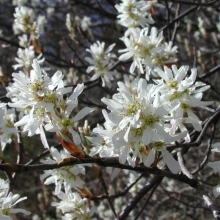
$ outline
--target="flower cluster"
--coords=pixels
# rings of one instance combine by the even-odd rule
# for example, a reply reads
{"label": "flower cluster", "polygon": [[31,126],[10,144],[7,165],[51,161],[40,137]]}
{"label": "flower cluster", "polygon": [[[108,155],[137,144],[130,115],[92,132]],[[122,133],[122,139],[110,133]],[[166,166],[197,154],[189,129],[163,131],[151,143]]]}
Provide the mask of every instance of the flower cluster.
{"label": "flower cluster", "polygon": [[4,150],[7,143],[11,143],[13,139],[13,138],[17,136],[17,130],[14,126],[15,118],[15,113],[14,109],[7,109],[6,103],[0,103],[0,136],[1,148],[2,152]]}
{"label": "flower cluster", "polygon": [[175,56],[177,52],[177,46],[172,47],[172,42],[166,43],[165,41],[164,43],[163,32],[158,33],[157,29],[153,26],[150,30],[148,27],[143,29],[137,28],[132,28],[127,30],[122,40],[125,43],[126,49],[119,50],[120,53],[124,53],[118,59],[122,61],[126,61],[132,58],[132,63],[130,67],[130,71],[133,75],[136,68],[138,68],[141,73],[146,73],[146,79],[149,80],[150,74],[154,72],[154,67],[161,67],[165,64],[177,62]]}
{"label": "flower cluster", "polygon": [[[19,48],[17,54],[18,56],[19,57],[14,59],[16,60],[18,64],[13,65],[13,67],[15,70],[19,68],[19,67],[23,67],[25,71],[29,72],[31,70],[31,66],[33,62],[33,61],[35,58],[35,51],[33,46],[29,46],[24,49]],[[44,58],[41,58],[41,54],[37,59],[38,59],[38,63],[42,63],[44,62]]]}
{"label": "flower cluster", "polygon": [[22,197],[21,199],[19,194],[13,194],[13,193],[9,191],[9,186],[8,182],[2,179],[0,179],[0,216],[1,220],[13,220],[12,215],[18,213],[24,213],[22,214],[28,215],[31,213],[21,208],[14,208],[15,205],[24,200],[28,198],[26,197]]}
{"label": "flower cluster", "polygon": [[85,220],[95,220],[97,219],[92,217],[94,213],[94,209],[89,209],[86,204],[87,199],[82,199],[79,194],[75,192],[71,192],[71,190],[69,189],[65,191],[65,193],[61,191],[57,196],[62,201],[58,202],[60,203],[54,202],[50,205],[57,207],[56,208],[61,210],[64,215],[63,217],[62,215],[62,220],[78,219]]}
{"label": "flower cluster", "polygon": [[19,33],[21,32],[29,34],[33,34],[31,35],[35,38],[39,37],[37,35],[42,32],[43,32],[43,28],[46,23],[46,19],[45,16],[41,15],[38,16],[36,20],[36,17],[33,9],[25,6],[19,6],[21,7],[16,7],[15,9],[14,18],[15,16],[14,25],[14,31]]}
{"label": "flower cluster", "polygon": [[102,86],[108,85],[106,86],[111,87],[111,80],[113,80],[113,76],[117,74],[113,71],[111,71],[111,70],[116,63],[112,60],[117,57],[116,56],[115,54],[111,52],[115,45],[115,44],[110,45],[106,50],[104,49],[105,45],[105,43],[104,42],[100,43],[98,40],[97,42],[92,45],[91,45],[90,49],[87,49],[87,51],[91,54],[92,58],[88,57],[85,58],[85,59],[90,65],[87,69],[87,73],[89,73],[94,70],[94,74],[90,80],[92,81],[97,79],[97,78],[101,77],[102,81]]}
{"label": "flower cluster", "polygon": [[141,1],[131,0],[122,0],[122,3],[114,5],[120,15],[117,16],[119,20],[118,23],[123,26],[128,28],[142,26],[140,27],[145,27],[150,25],[148,24],[153,24],[154,22],[151,16],[150,12],[149,12],[152,6],[152,2]]}
{"label": "flower cluster", "polygon": [[[197,75],[197,69],[191,69],[191,74],[188,78],[187,74],[189,67],[187,66],[183,66],[178,69],[174,64],[171,69],[164,67],[164,72],[160,68],[156,68],[155,71],[161,78],[160,80],[155,80],[159,87],[161,101],[164,103],[168,103],[169,107],[170,116],[174,117],[170,122],[172,126],[170,133],[174,135],[179,128],[181,131],[188,131],[184,124],[192,124],[197,131],[201,131],[202,127],[201,126],[201,122],[194,112],[193,113],[192,108],[199,107],[208,110],[213,111],[206,106],[213,104],[213,101],[201,101],[203,96],[203,92],[210,88],[210,86],[198,81],[195,82]],[[189,142],[190,138],[188,132],[187,133],[187,137],[186,135],[185,140]]]}
{"label": "flower cluster", "polygon": [[[40,134],[42,142],[45,147],[49,148],[44,131],[44,127],[48,131],[57,132],[64,140],[78,144],[81,142],[79,134],[74,130],[74,122],[75,122],[81,119],[94,109],[86,107],[81,110],[73,117],[70,115],[73,109],[77,107],[78,103],[78,97],[81,93],[83,91],[84,85],[80,84],[76,87],[71,95],[65,99],[64,99],[63,95],[70,93],[72,89],[64,87],[63,74],[58,70],[51,78],[47,76],[46,72],[41,69],[37,60],[35,58],[32,65],[33,68],[30,72],[30,77],[26,76],[23,72],[13,73],[13,77],[14,83],[7,87],[8,91],[7,96],[13,100],[13,103],[9,103],[10,107],[20,108],[21,112],[21,119],[15,123],[15,126],[24,126],[23,131],[28,133],[29,137],[35,134]],[[73,139],[69,136],[68,133],[72,135]]]}
{"label": "flower cluster", "polygon": [[102,100],[107,106],[109,113],[104,112],[104,116],[106,120],[104,129],[100,126],[94,129],[94,133],[98,133],[95,138],[89,138],[94,146],[91,150],[90,155],[98,154],[101,156],[119,156],[120,163],[125,163],[127,160],[130,165],[134,166],[137,161],[143,162],[145,166],[149,167],[160,158],[158,152],[161,152],[164,161],[172,172],[176,173],[180,171],[179,163],[174,159],[170,153],[166,148],[166,144],[185,138],[188,140],[189,137],[187,128],[183,125],[186,123],[191,123],[197,131],[202,129],[198,118],[192,111],[192,107],[203,107],[209,109],[205,106],[212,104],[212,102],[205,102],[201,101],[203,92],[210,87],[200,82],[195,83],[196,74],[196,70],[192,68],[192,73],[188,78],[186,75],[189,67],[184,66],[178,69],[174,64],[171,69],[165,67],[164,72],[160,68],[154,69],[162,79],[155,81],[157,84],[148,84],[146,80],[137,78],[132,83],[125,77],[125,83],[118,81],[118,93],[114,94],[112,99],[103,98]]}
{"label": "flower cluster", "polygon": [[36,31],[36,26],[34,24],[35,15],[33,9],[23,6],[19,7],[17,7],[16,6],[14,15],[15,19],[14,21],[15,23],[16,29],[25,33],[31,33]]}
{"label": "flower cluster", "polygon": [[[44,171],[44,175],[41,175],[41,180],[47,179],[43,183],[47,185],[53,183],[56,185],[55,189],[55,193],[56,195],[60,193],[62,185],[63,185],[65,189],[73,187],[77,188],[83,188],[84,183],[85,182],[80,179],[79,174],[85,174],[85,168],[81,165],[77,165],[73,166],[66,166],[58,169],[48,170]],[[67,158],[71,158],[72,157],[70,153],[65,149],[60,151],[53,147],[51,147],[50,150],[51,155],[53,159],[49,158],[49,157],[44,160],[41,160],[42,163],[47,164],[60,163]]]}

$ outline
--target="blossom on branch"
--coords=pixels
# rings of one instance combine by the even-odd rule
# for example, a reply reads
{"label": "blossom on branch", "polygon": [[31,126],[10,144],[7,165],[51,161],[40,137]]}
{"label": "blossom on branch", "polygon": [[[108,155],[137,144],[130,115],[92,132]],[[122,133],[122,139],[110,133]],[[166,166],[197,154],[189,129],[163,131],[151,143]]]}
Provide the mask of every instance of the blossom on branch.
{"label": "blossom on branch", "polygon": [[142,26],[140,27],[144,27],[149,26],[149,25],[154,23],[154,22],[151,16],[150,11],[153,2],[140,1],[132,0],[122,0],[122,3],[114,5],[117,10],[119,14],[117,17],[119,19],[118,22],[121,25],[128,28]]}
{"label": "blossom on branch", "polygon": [[45,134],[44,129],[53,132],[58,132],[63,135],[67,132],[71,132],[74,144],[80,144],[81,140],[79,135],[74,128],[74,123],[82,118],[93,110],[93,108],[85,107],[73,117],[70,115],[73,109],[77,108],[78,102],[78,97],[83,90],[84,86],[83,83],[77,86],[70,97],[64,99],[63,95],[70,93],[72,89],[70,87],[64,88],[63,75],[60,71],[57,71],[50,79],[45,71],[41,70],[38,62],[35,58],[32,65],[33,69],[30,72],[30,77],[27,76],[22,72],[12,74],[14,83],[7,87],[8,92],[7,96],[11,98],[13,102],[8,106],[17,108],[21,110],[21,119],[15,123],[15,126],[23,126],[23,132],[28,132],[29,137],[35,134],[40,134],[43,145],[47,148],[49,148]]}
{"label": "blossom on branch", "polygon": [[164,43],[163,32],[158,33],[158,30],[153,26],[150,30],[148,27],[143,29],[137,28],[132,28],[127,30],[124,36],[120,39],[125,43],[126,48],[118,51],[123,54],[118,59],[122,61],[126,61],[132,59],[132,63],[130,67],[130,73],[134,74],[136,67],[142,74],[146,73],[146,78],[148,81],[151,73],[155,74],[154,69],[156,67],[162,67],[164,64],[176,62],[178,60],[175,58],[177,51],[177,46],[172,47],[172,42]]}
{"label": "blossom on branch", "polygon": [[65,193],[61,191],[57,196],[61,201],[59,203],[55,202],[54,201],[51,205],[56,207],[56,208],[61,210],[64,215],[62,216],[62,220],[78,219],[83,220],[95,220],[97,219],[92,217],[94,213],[95,210],[93,209],[90,210],[87,206],[86,203],[87,199],[85,198],[82,199],[80,195],[76,192],[71,192],[71,190],[66,188]]}
{"label": "blossom on branch", "polygon": [[17,137],[17,134],[18,132],[14,125],[16,115],[14,109],[7,109],[7,104],[5,103],[0,103],[0,136],[1,148],[2,152],[4,150],[7,143],[11,143],[13,139],[13,138]]}
{"label": "blossom on branch", "polygon": [[0,179],[0,219],[3,220],[13,220],[12,215],[18,213],[22,213],[26,215],[28,215],[31,213],[21,208],[14,208],[15,205],[24,200],[28,198],[26,197],[22,197],[21,199],[19,194],[14,194],[11,192],[9,192],[9,186],[8,182],[3,180],[4,179]]}
{"label": "blossom on branch", "polygon": [[117,74],[116,72],[110,70],[115,66],[113,65],[117,64],[112,60],[116,58],[115,54],[111,52],[115,45],[115,44],[110,45],[106,50],[104,49],[105,45],[104,41],[101,43],[98,41],[89,47],[91,48],[86,50],[87,51],[91,54],[92,58],[88,57],[85,57],[85,59],[90,65],[87,69],[87,73],[89,73],[94,70],[94,74],[90,80],[93,81],[101,77],[103,87],[107,85],[109,87],[111,87],[111,82]]}
{"label": "blossom on branch", "polygon": [[[192,124],[197,131],[201,131],[202,127],[201,126],[201,122],[194,112],[193,113],[193,108],[198,107],[203,108],[207,110],[214,111],[206,106],[213,104],[213,101],[201,101],[204,91],[209,90],[210,86],[198,81],[196,82],[197,73],[197,69],[191,69],[191,74],[188,78],[187,74],[189,67],[187,66],[183,66],[178,69],[176,65],[172,65],[172,70],[164,66],[164,71],[159,68],[156,68],[155,71],[161,78],[160,80],[155,80],[159,87],[160,96],[163,103],[167,103],[169,106],[171,115],[174,117],[171,121],[172,129],[171,127],[170,133],[173,134],[179,129],[182,131],[188,131],[184,125],[185,124]],[[190,141],[189,134],[185,138],[186,141]]]}
{"label": "blossom on branch", "polygon": [[[74,187],[83,188],[84,182],[79,176],[79,174],[85,174],[85,170],[84,166],[80,165],[75,165],[73,166],[66,166],[59,168],[51,170],[45,170],[43,175],[40,176],[41,180],[47,179],[44,182],[46,185],[54,183],[56,187],[55,188],[55,193],[56,195],[60,193],[62,185],[65,188]],[[68,151],[64,149],[65,150],[58,151],[56,148],[52,147],[50,149],[50,154],[51,152],[52,159],[48,157],[46,160],[41,160],[42,163],[47,164],[54,164],[54,162],[59,163],[63,161],[67,158],[71,158],[72,157]]]}

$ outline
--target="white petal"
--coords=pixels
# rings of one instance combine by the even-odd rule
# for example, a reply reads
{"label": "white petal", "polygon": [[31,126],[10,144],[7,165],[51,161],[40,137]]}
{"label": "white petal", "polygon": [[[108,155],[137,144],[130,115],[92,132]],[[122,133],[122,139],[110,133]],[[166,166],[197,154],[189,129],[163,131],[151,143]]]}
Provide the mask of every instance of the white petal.
{"label": "white petal", "polygon": [[86,107],[83,108],[83,109],[79,111],[75,117],[73,119],[74,122],[80,120],[88,114],[92,112],[93,110],[94,112],[94,108]]}
{"label": "white petal", "polygon": [[40,134],[41,140],[44,146],[44,147],[49,149],[49,147],[46,137],[44,130],[42,126],[40,126],[40,130],[41,130]]}
{"label": "white petal", "polygon": [[144,165],[148,167],[154,162],[155,158],[155,150],[153,149],[152,151],[151,149],[147,156],[145,160],[143,161]]}
{"label": "white petal", "polygon": [[213,188],[213,194],[216,198],[220,193],[220,185],[217,185],[217,186]]}
{"label": "white petal", "polygon": [[161,151],[163,158],[168,167],[172,173],[176,174],[181,171],[179,163],[175,160],[169,151],[168,151],[164,148],[162,148]]}
{"label": "white petal", "polygon": [[74,130],[72,129],[73,128],[69,129],[69,132],[72,134],[73,138],[73,142],[77,145],[79,145],[81,143],[81,139],[79,134]]}

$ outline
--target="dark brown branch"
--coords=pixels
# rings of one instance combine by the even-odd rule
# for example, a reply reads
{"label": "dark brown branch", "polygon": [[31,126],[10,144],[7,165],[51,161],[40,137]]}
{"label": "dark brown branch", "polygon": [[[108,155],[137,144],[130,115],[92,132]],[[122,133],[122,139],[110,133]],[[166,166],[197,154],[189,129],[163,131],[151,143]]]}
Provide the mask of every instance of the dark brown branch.
{"label": "dark brown branch", "polygon": [[162,181],[163,177],[157,176],[156,176],[147,183],[135,196],[129,203],[123,212],[119,215],[118,220],[122,220],[126,219],[126,218],[133,209],[137,204],[146,194],[148,192],[154,187],[160,183]]}
{"label": "dark brown branch", "polygon": [[10,163],[0,164],[0,170],[10,172],[24,172],[38,170],[50,170],[60,168],[65,166],[69,166],[79,164],[97,163],[99,166],[108,167],[112,167],[140,172],[146,172],[150,174],[154,174],[160,176],[162,176],[174,179],[187,184],[193,187],[197,184],[197,181],[189,179],[184,175],[178,174],[174,174],[171,172],[166,170],[162,170],[155,167],[156,168],[150,168],[143,166],[137,165],[133,167],[126,164],[121,164],[118,162],[118,158],[114,158],[85,158],[81,159],[77,158],[69,158],[67,162],[65,160],[59,163],[49,164],[23,165],[25,164],[12,164]]}
{"label": "dark brown branch", "polygon": [[146,207],[150,200],[153,194],[161,182],[162,180],[162,179],[161,177],[161,181],[158,181],[153,188],[148,197],[143,206],[137,215],[134,220],[138,220],[139,217],[143,211]]}
{"label": "dark brown branch", "polygon": [[202,79],[206,78],[210,76],[219,70],[220,70],[220,64],[216,66],[207,72],[199,76],[198,75],[198,79]]}
{"label": "dark brown branch", "polygon": [[176,22],[180,20],[187,15],[196,10],[198,10],[196,9],[200,6],[194,6],[190,8],[181,14],[173,20],[160,29],[160,31],[162,31],[168,28]]}

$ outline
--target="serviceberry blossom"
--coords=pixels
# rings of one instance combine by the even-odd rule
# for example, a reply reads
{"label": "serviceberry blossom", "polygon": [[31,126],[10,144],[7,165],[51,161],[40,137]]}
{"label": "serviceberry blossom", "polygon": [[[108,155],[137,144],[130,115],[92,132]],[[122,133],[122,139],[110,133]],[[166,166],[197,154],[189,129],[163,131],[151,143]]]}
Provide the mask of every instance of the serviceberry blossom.
{"label": "serviceberry blossom", "polygon": [[37,18],[37,31],[39,34],[44,32],[44,27],[47,22],[46,17],[43,15],[39,15]]}
{"label": "serviceberry blossom", "polygon": [[153,24],[154,22],[151,16],[150,11],[150,10],[152,6],[152,2],[141,1],[131,0],[121,0],[123,1],[120,4],[116,4],[115,7],[117,10],[119,14],[117,17],[119,19],[118,22],[121,25],[128,28],[142,26],[140,27],[145,27],[150,25],[148,24]]}
{"label": "serviceberry blossom", "polygon": [[3,220],[12,220],[13,218],[13,214],[20,213],[24,213],[22,214],[28,215],[31,213],[21,208],[14,208],[15,205],[24,200],[28,198],[26,197],[22,197],[21,199],[19,194],[14,194],[11,192],[9,192],[9,186],[8,182],[2,179],[0,179],[0,219]]}
{"label": "serviceberry blossom", "polygon": [[97,219],[92,217],[94,213],[95,210],[94,209],[90,209],[88,208],[86,203],[87,199],[85,198],[82,199],[80,195],[76,192],[71,192],[71,190],[69,189],[64,191],[66,192],[65,193],[61,191],[57,196],[61,201],[58,203],[53,201],[51,205],[56,207],[56,208],[61,210],[64,215],[62,216],[62,220],[78,219],[83,220],[95,220]]}
{"label": "serviceberry blossom", "polygon": [[176,60],[175,56],[177,52],[177,46],[172,47],[172,42],[164,43],[163,32],[158,33],[157,29],[153,26],[150,30],[148,27],[143,29],[137,28],[132,28],[126,31],[124,37],[120,39],[124,42],[126,48],[118,51],[123,54],[118,59],[122,61],[126,61],[132,59],[132,63],[130,67],[130,73],[134,74],[135,69],[138,68],[142,74],[146,73],[146,79],[149,80],[150,73],[154,73],[154,68],[163,66],[165,64],[174,62]]}
{"label": "serviceberry blossom", "polygon": [[155,160],[158,151],[161,153],[164,160],[172,172],[175,173],[181,171],[177,161],[175,161],[170,152],[165,149],[165,144],[169,143],[185,136],[187,133],[181,133],[171,136],[168,129],[167,130],[166,122],[170,120],[169,113],[166,109],[167,105],[160,102],[160,97],[158,91],[158,86],[150,84],[149,85],[145,79],[136,79],[134,83],[130,83],[134,87],[128,86],[129,82],[124,83],[122,82],[118,82],[118,90],[119,92],[113,95],[112,99],[103,98],[102,100],[110,111],[108,115],[106,123],[111,124],[111,132],[113,132],[112,139],[115,155],[119,154],[119,162],[124,164],[127,160],[130,165],[135,166],[137,158],[147,166],[149,167]]}
{"label": "serviceberry blossom", "polygon": [[104,48],[106,43],[97,41],[97,42],[90,46],[90,49],[85,50],[87,51],[91,54],[92,58],[88,57],[85,57],[85,59],[90,65],[87,69],[87,73],[94,72],[94,74],[91,78],[90,80],[92,81],[97,79],[97,78],[101,77],[102,81],[102,86],[106,86],[111,87],[111,79],[112,81],[117,74],[117,73],[111,70],[114,66],[116,63],[112,60],[116,58],[115,54],[111,52],[115,45],[115,44],[110,45],[106,50]]}
{"label": "serviceberry blossom", "polygon": [[[99,154],[100,157],[110,157],[114,156],[114,151],[112,143],[112,137],[114,133],[113,133],[112,129],[112,125],[108,124],[109,123],[104,123],[104,128],[98,124],[97,127],[93,129],[93,133],[97,135],[94,137],[86,137],[92,144],[93,147],[90,150],[90,156],[94,156],[98,154]],[[108,115],[106,111],[104,110],[102,110],[104,118],[105,116],[106,121],[108,121]]]}
{"label": "serviceberry blossom", "polygon": [[[171,69],[164,67],[164,71],[159,68],[155,68],[155,72],[162,78],[154,81],[159,85],[159,89],[161,101],[168,104],[170,109],[170,114],[174,117],[171,121],[172,128],[170,131],[170,133],[174,134],[178,128],[182,131],[188,131],[184,125],[185,124],[192,124],[197,131],[201,131],[202,127],[201,126],[201,122],[194,112],[193,113],[193,108],[198,107],[203,108],[207,110],[214,111],[206,106],[213,104],[213,101],[201,101],[203,96],[203,92],[210,88],[210,86],[198,81],[195,82],[197,75],[197,69],[191,69],[191,75],[187,77],[187,73],[189,68],[188,66],[183,66],[178,69],[174,64]],[[186,135],[186,141],[190,141],[189,134]]]}
{"label": "serviceberry blossom", "polygon": [[29,8],[25,6],[20,6],[22,7],[17,7],[16,6],[14,15],[15,19],[14,21],[16,28],[22,32],[27,33],[35,33],[36,31],[36,26],[34,24],[35,15],[33,9]]}
{"label": "serviceberry blossom", "polygon": [[[85,170],[84,166],[80,165],[75,165],[73,166],[66,166],[59,168],[51,170],[48,170],[44,171],[44,174],[40,176],[41,180],[45,179],[44,184],[48,185],[54,183],[55,185],[55,193],[56,195],[60,193],[62,185],[65,188],[74,187],[83,188],[84,182],[79,176],[81,174],[85,175]],[[48,157],[44,160],[40,161],[45,164],[49,164],[60,163],[66,159],[72,157],[69,152],[65,149],[60,151],[53,147],[50,148],[50,154],[51,152],[52,159]]]}
{"label": "serviceberry blossom", "polygon": [[24,34],[18,37],[19,41],[20,48],[21,47],[28,48],[29,46],[29,42],[28,35],[26,34]]}
{"label": "serviceberry blossom", "polygon": [[81,119],[94,109],[86,107],[81,110],[73,117],[71,114],[72,110],[78,106],[78,96],[83,91],[84,85],[82,84],[77,85],[73,92],[68,98],[64,99],[63,95],[70,93],[72,89],[64,87],[63,77],[64,77],[61,71],[57,71],[51,78],[47,76],[46,72],[40,68],[38,61],[34,58],[32,66],[33,68],[30,72],[30,77],[27,76],[22,72],[12,74],[14,83],[7,87],[8,92],[7,96],[11,98],[13,102],[8,106],[17,108],[21,110],[21,119],[15,123],[15,126],[23,126],[23,132],[28,132],[29,137],[35,134],[40,134],[42,142],[46,148],[49,148],[45,135],[44,128],[49,131],[54,132],[59,132],[60,134],[69,132],[71,133],[75,144],[80,144],[81,140],[79,134],[75,131],[74,124],[77,121]]}
{"label": "serviceberry blossom", "polygon": [[72,17],[70,13],[69,12],[66,16],[66,23],[65,23],[68,30],[70,34],[70,36],[73,40],[74,39],[76,35],[75,32],[75,26],[74,28],[75,23],[73,18]]}
{"label": "serviceberry blossom", "polygon": [[85,31],[89,30],[90,27],[92,23],[91,20],[91,18],[87,16],[84,16],[82,20],[81,21],[81,27],[83,31]]}
{"label": "serviceberry blossom", "polygon": [[[24,68],[25,71],[28,72],[32,69],[31,68],[33,61],[35,58],[35,51],[33,46],[30,46],[24,49],[19,48],[17,53],[18,57],[15,58],[18,64],[13,65],[13,67],[15,70],[21,67]],[[42,54],[40,54],[37,58],[39,64],[40,64],[44,62],[44,58],[42,58]]]}
{"label": "serviceberry blossom", "polygon": [[16,128],[14,127],[15,117],[16,117],[14,109],[7,109],[7,104],[5,103],[0,103],[0,139],[2,152],[4,150],[7,143],[11,143],[14,137],[16,137],[18,132]]}

